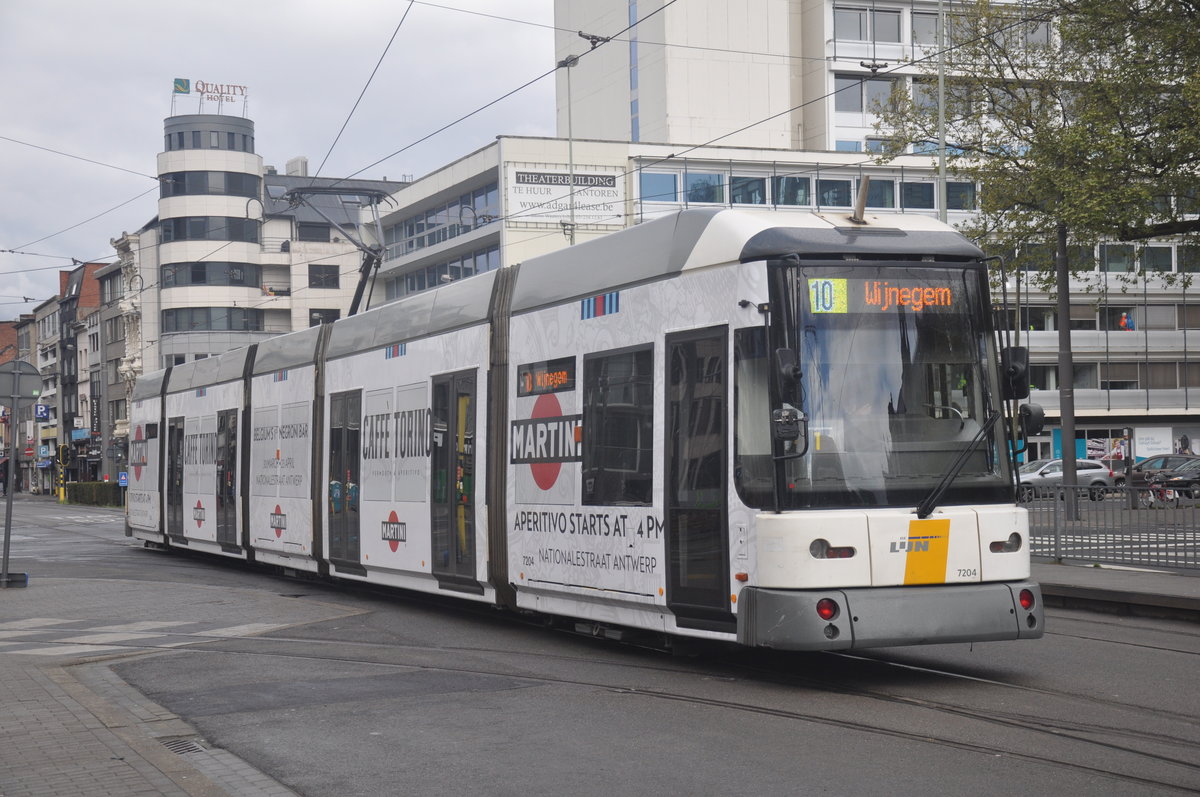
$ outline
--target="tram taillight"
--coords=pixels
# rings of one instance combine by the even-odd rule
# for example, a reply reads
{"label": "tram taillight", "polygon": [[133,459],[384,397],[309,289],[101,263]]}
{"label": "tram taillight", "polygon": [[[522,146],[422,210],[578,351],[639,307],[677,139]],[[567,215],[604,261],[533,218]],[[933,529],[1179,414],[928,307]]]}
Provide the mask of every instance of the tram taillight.
{"label": "tram taillight", "polygon": [[839,607],[835,600],[825,598],[818,601],[816,605],[816,612],[821,619],[827,621],[831,621],[837,617],[839,612]]}
{"label": "tram taillight", "polygon": [[1030,610],[1034,607],[1035,601],[1034,595],[1032,591],[1028,589],[1022,589],[1020,592],[1018,597],[1021,607],[1026,610]]}

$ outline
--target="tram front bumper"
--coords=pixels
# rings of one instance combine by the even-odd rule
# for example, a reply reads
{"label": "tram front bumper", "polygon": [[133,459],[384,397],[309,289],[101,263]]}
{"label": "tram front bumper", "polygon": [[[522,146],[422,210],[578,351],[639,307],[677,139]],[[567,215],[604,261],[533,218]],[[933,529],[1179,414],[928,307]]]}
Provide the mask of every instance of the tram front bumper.
{"label": "tram front bumper", "polygon": [[[1040,586],[1032,581],[903,587],[809,590],[787,590],[746,587],[738,596],[738,642],[743,645],[789,650],[826,650],[1039,638],[1045,633]],[[1033,604],[1029,609],[1023,608],[1018,597],[1023,589],[1032,592]],[[830,605],[830,600],[836,605],[832,617]]]}

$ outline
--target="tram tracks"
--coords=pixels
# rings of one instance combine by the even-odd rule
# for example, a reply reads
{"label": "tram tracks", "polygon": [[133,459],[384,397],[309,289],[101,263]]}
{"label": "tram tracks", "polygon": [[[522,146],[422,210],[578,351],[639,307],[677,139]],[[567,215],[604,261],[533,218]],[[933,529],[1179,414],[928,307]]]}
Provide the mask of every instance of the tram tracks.
{"label": "tram tracks", "polygon": [[[323,640],[308,637],[254,637],[205,641],[202,645],[175,650],[192,653],[268,657],[396,668],[396,670],[432,670],[444,674],[513,677],[530,683],[600,689],[637,699],[661,700],[724,711],[753,714],[1005,758],[1108,778],[1139,787],[1194,792],[1200,783],[1200,739],[1189,731],[1200,728],[1200,721],[1190,715],[1076,693],[1041,688],[858,655],[816,654],[804,658],[813,665],[805,669],[824,669],[821,661],[827,655],[835,655],[854,663],[856,671],[847,676],[825,677],[795,673],[796,657],[765,654],[768,666],[737,661],[738,657],[665,662],[645,661],[647,653],[617,659],[475,646],[436,646]],[[911,673],[915,679],[934,678],[970,682],[992,689],[1017,690],[1044,700],[1045,714],[904,695],[901,691],[872,688],[858,685],[890,670]],[[778,704],[776,687],[793,687],[900,707],[901,713],[868,710],[864,713],[881,718],[862,721],[863,705],[835,705],[825,711]],[[615,668],[614,678],[580,678],[568,674],[580,661]],[[709,693],[714,681],[748,685],[746,699],[726,699]],[[1099,715],[1090,718],[1073,718],[1073,706],[1090,705]],[[1050,701],[1066,701],[1055,717]],[[1153,729],[1165,723],[1184,733]],[[479,657],[480,661],[468,664],[467,657]]]}

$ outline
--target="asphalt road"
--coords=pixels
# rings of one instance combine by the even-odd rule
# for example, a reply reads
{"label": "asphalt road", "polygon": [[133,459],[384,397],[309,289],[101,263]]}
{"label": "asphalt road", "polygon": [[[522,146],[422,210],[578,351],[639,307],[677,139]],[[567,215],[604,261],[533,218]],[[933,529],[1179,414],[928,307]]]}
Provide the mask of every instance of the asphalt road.
{"label": "asphalt road", "polygon": [[264,628],[256,635],[195,637],[176,645],[145,639],[109,661],[115,673],[150,698],[185,718],[205,745],[227,749],[302,795],[483,795],[868,794],[1041,794],[1080,795],[1179,794],[1200,791],[1200,690],[1195,689],[1200,627],[1182,622],[1049,610],[1047,637],[1036,641],[882,649],[863,654],[780,654],[709,647],[687,658],[525,624],[497,612],[399,594],[383,595],[282,578],[207,558],[147,551],[122,535],[119,514],[30,501],[15,513],[12,569],[31,573],[31,596],[42,579],[80,579],[94,603],[91,615],[104,618],[106,602],[132,601],[145,623],[178,620]]}

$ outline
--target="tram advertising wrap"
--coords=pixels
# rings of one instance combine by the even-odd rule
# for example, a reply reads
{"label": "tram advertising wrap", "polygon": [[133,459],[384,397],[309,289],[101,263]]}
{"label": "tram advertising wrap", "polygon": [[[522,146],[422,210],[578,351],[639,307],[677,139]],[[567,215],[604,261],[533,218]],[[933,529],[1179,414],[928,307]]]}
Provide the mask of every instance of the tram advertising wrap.
{"label": "tram advertising wrap", "polygon": [[1028,515],[1016,502],[1012,452],[1027,428],[1010,420],[1021,398],[1023,352],[1004,346],[994,330],[982,251],[951,228],[916,214],[856,219],[797,211],[687,210],[513,266],[442,285],[351,317],[145,376],[134,386],[129,533],[153,546],[196,549],[285,569],[492,604],[601,632],[702,638],[784,649],[805,650],[1038,638],[1044,633],[1040,589],[1030,578]]}

